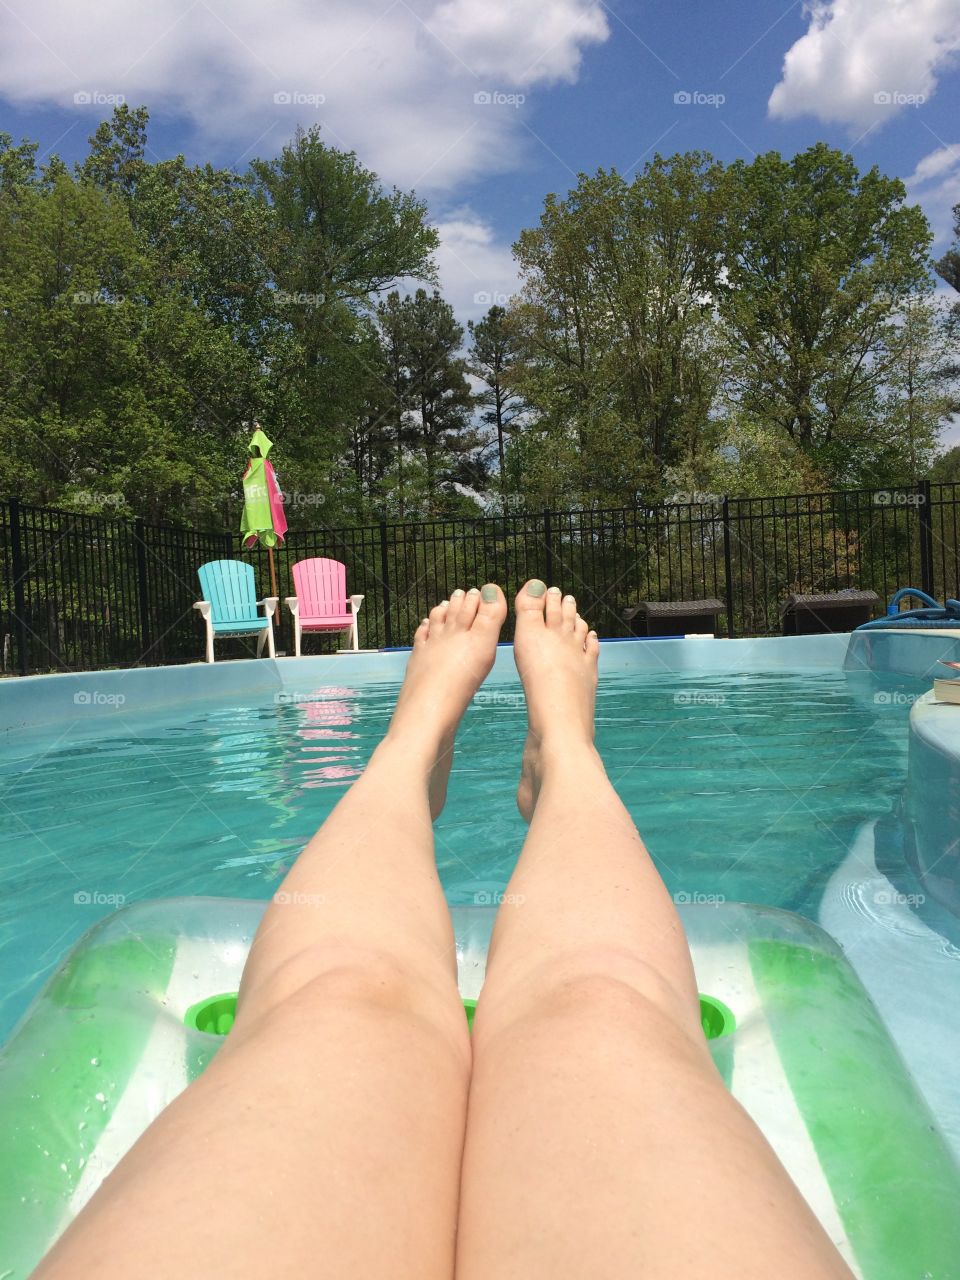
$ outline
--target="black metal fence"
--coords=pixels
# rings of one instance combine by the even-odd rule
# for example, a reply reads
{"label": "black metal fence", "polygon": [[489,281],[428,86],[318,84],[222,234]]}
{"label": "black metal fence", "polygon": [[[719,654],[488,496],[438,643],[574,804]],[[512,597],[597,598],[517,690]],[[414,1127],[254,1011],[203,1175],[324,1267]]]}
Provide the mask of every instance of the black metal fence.
{"label": "black metal fence", "polygon": [[[509,594],[532,575],[576,593],[582,612],[604,637],[627,634],[621,610],[637,600],[675,600],[714,596],[726,602],[719,632],[728,636],[778,634],[781,603],[790,592],[872,588],[885,600],[898,586],[915,585],[938,597],[960,597],[960,485],[923,483],[916,487],[777,497],[727,499],[699,493],[694,501],[647,508],[558,512],[404,523],[389,521],[365,527],[292,531],[274,557],[280,597],[292,593],[291,565],[306,556],[329,555],[346,563],[348,590],[365,595],[360,615],[361,647],[374,648],[406,644],[420,617],[456,587],[498,581]],[[254,563],[261,596],[271,594],[267,554],[261,549],[243,553],[236,533],[212,533],[28,506],[12,499],[0,508],[0,569],[2,573],[2,668],[7,674],[195,661],[203,655],[203,626],[192,606],[198,595],[197,567],[208,559],[242,557]],[[217,642],[224,657],[251,651],[246,640]],[[322,651],[338,641],[305,636],[304,651]],[[289,616],[281,600],[279,647],[289,642]]]}

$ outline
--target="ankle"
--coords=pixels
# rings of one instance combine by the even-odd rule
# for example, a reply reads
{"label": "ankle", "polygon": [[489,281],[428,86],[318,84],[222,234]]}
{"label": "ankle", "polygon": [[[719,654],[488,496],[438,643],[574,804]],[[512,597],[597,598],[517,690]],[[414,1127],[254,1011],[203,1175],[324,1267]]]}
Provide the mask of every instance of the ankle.
{"label": "ankle", "polygon": [[549,777],[580,777],[583,773],[604,772],[602,761],[592,739],[573,735],[568,732],[546,735],[540,740],[537,761],[537,769],[542,781]]}

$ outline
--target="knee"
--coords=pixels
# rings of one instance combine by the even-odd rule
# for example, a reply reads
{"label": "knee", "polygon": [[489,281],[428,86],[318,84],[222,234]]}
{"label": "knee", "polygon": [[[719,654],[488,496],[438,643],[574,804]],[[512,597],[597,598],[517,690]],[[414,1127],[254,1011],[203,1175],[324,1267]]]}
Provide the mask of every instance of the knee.
{"label": "knee", "polygon": [[[699,1012],[691,993],[669,981],[661,972],[631,950],[612,947],[597,947],[556,957],[549,970],[541,969],[513,992],[503,992],[502,1008],[509,1021],[533,1017],[553,1022],[577,1022],[589,1035],[589,1024],[633,1026],[658,1038],[680,1030],[699,1041]],[[495,987],[488,1005],[497,1006]]]}
{"label": "knee", "polygon": [[252,1015],[322,1016],[328,1010],[351,1010],[444,1025],[465,1022],[455,985],[446,970],[422,974],[403,964],[396,956],[379,948],[340,943],[321,943],[296,951],[268,973],[259,973],[248,991],[242,986],[237,1020],[252,1021]]}

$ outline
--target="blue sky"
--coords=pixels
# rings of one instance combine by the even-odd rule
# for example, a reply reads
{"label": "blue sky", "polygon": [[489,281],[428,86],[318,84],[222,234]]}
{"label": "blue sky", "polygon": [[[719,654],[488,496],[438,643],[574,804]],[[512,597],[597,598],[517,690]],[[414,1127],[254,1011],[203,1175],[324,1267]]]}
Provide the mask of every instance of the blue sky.
{"label": "blue sky", "polygon": [[519,229],[536,221],[546,192],[568,190],[578,171],[613,166],[631,173],[654,153],[701,148],[726,161],[774,148],[789,155],[819,139],[852,151],[859,164],[902,176],[935,225],[940,250],[950,241],[950,207],[960,200],[960,0],[774,0],[655,0],[432,0],[229,0],[155,0],[147,7],[110,0],[8,0],[0,10],[0,128],[73,160],[85,153],[87,136],[117,98],[151,107],[153,156],[175,154],[242,168],[251,156],[275,154],[297,125],[320,122],[329,141],[353,149],[388,182],[417,187],[443,236],[439,260],[444,290],[464,320],[511,293],[516,281],[509,248]]}

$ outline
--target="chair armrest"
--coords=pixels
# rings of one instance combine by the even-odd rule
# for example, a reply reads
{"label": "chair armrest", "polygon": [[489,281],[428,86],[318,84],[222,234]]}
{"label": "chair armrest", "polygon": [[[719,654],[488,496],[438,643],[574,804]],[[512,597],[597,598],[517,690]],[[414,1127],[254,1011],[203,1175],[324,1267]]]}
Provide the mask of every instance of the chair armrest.
{"label": "chair armrest", "polygon": [[200,612],[202,616],[205,620],[209,620],[211,616],[211,605],[209,601],[201,600],[202,601],[195,602],[192,607]]}
{"label": "chair armrest", "polygon": [[285,602],[291,612],[295,617],[298,616],[299,610],[299,600],[297,596],[286,597]]}
{"label": "chair armrest", "polygon": [[349,597],[349,600],[352,614],[357,614],[365,597],[363,594],[354,594]]}
{"label": "chair armrest", "polygon": [[258,606],[264,607],[267,619],[272,619],[279,603],[279,597],[267,597],[257,602]]}

